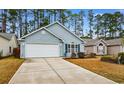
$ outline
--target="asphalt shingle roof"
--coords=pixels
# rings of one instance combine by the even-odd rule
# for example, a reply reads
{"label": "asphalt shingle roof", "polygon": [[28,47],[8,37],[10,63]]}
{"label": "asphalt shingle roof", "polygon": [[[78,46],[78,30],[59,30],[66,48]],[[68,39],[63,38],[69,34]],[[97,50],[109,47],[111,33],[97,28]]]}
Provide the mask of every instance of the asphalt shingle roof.
{"label": "asphalt shingle roof", "polygon": [[121,45],[122,43],[121,42],[121,38],[117,39],[106,40],[106,43],[109,45]]}
{"label": "asphalt shingle roof", "polygon": [[14,34],[10,33],[0,33],[0,36],[8,40],[11,40],[12,36],[14,36]]}
{"label": "asphalt shingle roof", "polygon": [[[117,45],[121,45],[121,38],[117,39],[113,39],[109,40],[104,40],[108,46]],[[96,43],[100,40],[98,39],[84,39],[85,43],[86,42],[85,46],[92,46],[96,45]]]}
{"label": "asphalt shingle roof", "polygon": [[86,42],[85,46],[92,46],[96,44],[99,40],[97,39],[82,39]]}

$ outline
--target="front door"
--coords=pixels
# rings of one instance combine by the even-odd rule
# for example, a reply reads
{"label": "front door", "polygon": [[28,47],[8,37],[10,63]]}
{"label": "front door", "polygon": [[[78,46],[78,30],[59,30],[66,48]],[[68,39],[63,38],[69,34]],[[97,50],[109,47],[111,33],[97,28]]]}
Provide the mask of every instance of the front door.
{"label": "front door", "polygon": [[101,42],[98,46],[97,54],[98,53],[100,55],[104,55],[105,51],[104,47],[102,43]]}

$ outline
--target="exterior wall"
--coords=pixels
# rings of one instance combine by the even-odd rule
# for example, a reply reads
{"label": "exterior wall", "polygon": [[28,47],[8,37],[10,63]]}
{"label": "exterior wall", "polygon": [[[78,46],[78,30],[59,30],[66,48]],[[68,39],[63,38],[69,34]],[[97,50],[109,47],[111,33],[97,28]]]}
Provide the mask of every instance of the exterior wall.
{"label": "exterior wall", "polygon": [[69,32],[64,28],[56,23],[57,24],[54,24],[46,28],[49,29],[51,32],[52,30],[52,33],[56,34],[58,36],[63,39],[65,43],[70,43],[75,42],[73,43],[79,44],[83,43],[83,42]]}
{"label": "exterior wall", "polygon": [[[10,41],[1,37],[0,38],[0,52],[2,50],[3,51],[2,56],[8,56],[12,54],[13,54],[13,48],[14,48],[18,47],[17,42],[15,37],[12,37],[12,39]],[[10,54],[9,47],[11,47],[11,52]]]}
{"label": "exterior wall", "polygon": [[84,52],[85,51],[84,46],[84,44],[80,44],[80,52]]}
{"label": "exterior wall", "polygon": [[94,46],[85,46],[85,48],[84,49],[86,54],[94,53]]}
{"label": "exterior wall", "polygon": [[13,36],[9,43],[9,44],[11,48],[11,54],[13,54],[13,48],[17,48],[18,47],[17,40],[15,36]]}
{"label": "exterior wall", "polygon": [[58,44],[62,41],[60,40],[45,30],[40,30],[42,31],[39,31],[29,36],[25,39],[25,43],[29,43],[42,44]]}
{"label": "exterior wall", "polygon": [[3,39],[5,38],[0,37],[0,51],[4,52],[2,54],[2,56],[6,56],[10,55],[9,52],[9,40]]}
{"label": "exterior wall", "polygon": [[120,51],[121,53],[120,46],[109,46],[107,47],[108,49],[108,54],[111,55],[117,55]]}
{"label": "exterior wall", "polygon": [[120,52],[124,52],[124,47],[122,46],[120,46]]}
{"label": "exterior wall", "polygon": [[10,45],[14,48],[17,48],[18,47],[17,40],[15,36],[14,35],[10,41]]}

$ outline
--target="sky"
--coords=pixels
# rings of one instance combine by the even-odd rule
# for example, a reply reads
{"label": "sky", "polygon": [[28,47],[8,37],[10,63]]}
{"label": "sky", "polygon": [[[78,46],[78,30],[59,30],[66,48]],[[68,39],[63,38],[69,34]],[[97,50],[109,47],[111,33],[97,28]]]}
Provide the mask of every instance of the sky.
{"label": "sky", "polygon": [[[124,14],[124,9],[93,9],[93,12],[95,15],[98,14],[111,13],[113,14],[114,13],[118,11],[119,11]],[[88,24],[88,19],[87,21],[88,11],[90,9],[82,9],[84,12],[86,16],[84,19],[84,34],[87,34],[89,30],[88,27],[89,29]],[[72,13],[78,13],[80,10],[81,9],[71,9]]]}

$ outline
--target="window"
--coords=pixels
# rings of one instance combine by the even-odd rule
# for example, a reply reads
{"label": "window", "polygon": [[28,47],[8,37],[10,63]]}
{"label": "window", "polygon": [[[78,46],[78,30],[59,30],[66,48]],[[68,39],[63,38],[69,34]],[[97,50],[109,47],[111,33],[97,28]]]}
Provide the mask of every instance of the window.
{"label": "window", "polygon": [[78,52],[78,45],[75,45],[75,51]]}
{"label": "window", "polygon": [[71,47],[71,51],[72,53],[75,52],[74,49],[74,44],[72,44]]}
{"label": "window", "polygon": [[100,42],[99,46],[103,46],[102,42],[101,44]]}
{"label": "window", "polygon": [[78,52],[78,45],[71,44],[67,44],[67,53]]}
{"label": "window", "polygon": [[11,47],[9,47],[9,53],[11,53]]}
{"label": "window", "polygon": [[70,44],[68,44],[67,48],[67,52],[70,53]]}

